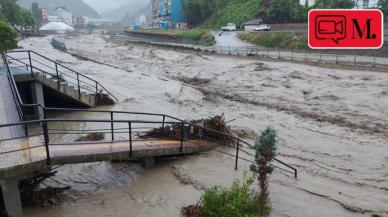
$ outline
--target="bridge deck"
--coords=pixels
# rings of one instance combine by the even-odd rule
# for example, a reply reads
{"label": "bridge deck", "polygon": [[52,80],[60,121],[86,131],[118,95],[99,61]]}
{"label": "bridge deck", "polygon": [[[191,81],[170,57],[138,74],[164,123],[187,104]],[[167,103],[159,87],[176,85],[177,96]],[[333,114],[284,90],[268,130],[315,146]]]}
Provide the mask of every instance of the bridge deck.
{"label": "bridge deck", "polygon": [[[5,69],[6,68],[0,68],[0,124],[7,124],[20,122],[14,99],[13,98],[10,84],[9,84]],[[15,126],[9,127],[0,128],[0,138],[15,138],[23,136],[24,134],[21,126]],[[0,143],[0,148],[2,148],[2,143]]]}
{"label": "bridge deck", "polygon": [[[146,157],[159,156],[183,154],[191,154],[210,150],[216,147],[218,144],[204,140],[196,140],[184,141],[182,152],[180,152],[180,141],[174,140],[137,140],[132,142],[132,154],[130,157],[130,150],[129,141],[115,141],[85,142],[81,142],[54,144],[49,145],[49,151],[52,162],[52,165],[56,165],[82,163],[99,161],[120,160],[125,160],[131,158],[142,158]],[[43,137],[39,136],[35,136],[27,139],[23,139],[7,141],[2,142],[2,147],[9,151],[11,150],[26,149],[1,155],[0,160],[0,178],[17,173],[31,172],[40,168],[46,167],[46,154]],[[25,149],[29,147],[34,147],[36,148]]]}

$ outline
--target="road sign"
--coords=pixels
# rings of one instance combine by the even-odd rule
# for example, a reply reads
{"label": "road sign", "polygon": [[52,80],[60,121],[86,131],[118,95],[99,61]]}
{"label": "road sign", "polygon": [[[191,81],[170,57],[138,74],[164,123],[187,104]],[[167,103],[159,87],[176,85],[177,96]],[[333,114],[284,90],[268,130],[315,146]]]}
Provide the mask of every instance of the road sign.
{"label": "road sign", "polygon": [[377,9],[315,9],[309,11],[308,18],[308,43],[311,49],[379,49],[383,44],[384,39],[383,36],[383,13]]}

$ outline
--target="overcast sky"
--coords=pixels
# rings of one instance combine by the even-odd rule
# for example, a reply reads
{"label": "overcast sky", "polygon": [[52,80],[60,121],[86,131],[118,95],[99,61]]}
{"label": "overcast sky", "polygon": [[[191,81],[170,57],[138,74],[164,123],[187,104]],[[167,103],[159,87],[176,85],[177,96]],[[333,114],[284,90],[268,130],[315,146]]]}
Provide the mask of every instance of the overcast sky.
{"label": "overcast sky", "polygon": [[[127,4],[131,2],[133,0],[82,0],[89,5],[99,13],[103,12],[105,12],[112,9],[117,8],[125,4]],[[144,0],[147,1],[149,0]]]}

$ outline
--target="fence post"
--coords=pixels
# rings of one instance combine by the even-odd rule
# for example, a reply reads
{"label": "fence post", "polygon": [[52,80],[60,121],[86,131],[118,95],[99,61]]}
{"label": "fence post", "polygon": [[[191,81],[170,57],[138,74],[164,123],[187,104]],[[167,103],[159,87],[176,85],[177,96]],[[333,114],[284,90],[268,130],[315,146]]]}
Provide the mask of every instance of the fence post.
{"label": "fence post", "polygon": [[214,52],[215,50],[214,47],[215,48],[213,44],[213,50]]}
{"label": "fence post", "polygon": [[336,62],[334,63],[338,64],[338,54],[336,54]]}
{"label": "fence post", "polygon": [[163,119],[162,128],[164,131],[165,119],[165,115],[163,115]]}
{"label": "fence post", "polygon": [[114,131],[113,116],[113,112],[112,111],[110,112],[111,118],[111,136],[113,142],[114,140]]}
{"label": "fence post", "polygon": [[307,53],[305,53],[305,62],[307,59]]}
{"label": "fence post", "polygon": [[237,55],[239,55],[239,45],[237,48]]}
{"label": "fence post", "polygon": [[28,51],[29,60],[30,66],[31,76],[34,77],[33,71],[32,62],[30,51]]}
{"label": "fence post", "polygon": [[322,55],[322,53],[320,53],[320,57],[319,61],[321,61]]}
{"label": "fence post", "polygon": [[293,55],[294,51],[292,51],[291,60],[293,60]]}
{"label": "fence post", "polygon": [[96,94],[98,94],[98,82],[96,82]]}
{"label": "fence post", "polygon": [[56,73],[58,85],[58,91],[60,88],[60,80],[58,70],[58,66],[56,62],[55,63]]}
{"label": "fence post", "polygon": [[230,49],[230,44],[229,47],[229,54],[231,54]]}
{"label": "fence post", "polygon": [[269,51],[267,49],[267,56],[266,56],[268,59],[269,55]]}
{"label": "fence post", "polygon": [[79,99],[81,99],[81,91],[80,86],[79,75],[77,72],[77,77],[78,87]]}
{"label": "fence post", "polygon": [[130,158],[132,155],[132,133],[131,126],[131,122],[128,122],[129,126],[129,135],[130,149]]}
{"label": "fence post", "polygon": [[183,150],[183,137],[184,127],[184,123],[182,123],[181,126],[181,139],[180,152],[184,151]]}
{"label": "fence post", "polygon": [[376,66],[376,57],[374,57],[373,66]]}
{"label": "fence post", "polygon": [[280,59],[280,51],[279,49],[278,55],[278,59]]}
{"label": "fence post", "polygon": [[47,122],[45,121],[41,124],[43,125],[44,141],[45,145],[46,153],[47,160],[46,161],[47,165],[50,165],[51,163],[51,161],[49,151],[49,138],[48,131]]}
{"label": "fence post", "polygon": [[354,64],[356,64],[356,60],[357,54],[355,54],[354,59]]}
{"label": "fence post", "polygon": [[223,46],[221,46],[221,55],[223,52]]}
{"label": "fence post", "polygon": [[235,170],[239,169],[238,168],[238,161],[239,147],[239,139],[237,139],[237,144],[236,155]]}

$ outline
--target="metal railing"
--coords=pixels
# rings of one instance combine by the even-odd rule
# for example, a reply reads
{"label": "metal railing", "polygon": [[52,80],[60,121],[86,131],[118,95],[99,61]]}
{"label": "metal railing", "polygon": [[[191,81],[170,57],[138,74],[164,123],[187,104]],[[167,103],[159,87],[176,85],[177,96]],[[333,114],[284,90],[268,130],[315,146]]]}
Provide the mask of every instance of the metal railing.
{"label": "metal railing", "polygon": [[379,66],[388,66],[388,57],[368,56],[364,56],[356,54],[342,54],[318,52],[298,51],[274,49],[268,49],[257,46],[221,46],[217,45],[207,46],[195,44],[172,43],[166,42],[160,42],[148,39],[120,36],[109,36],[115,39],[137,43],[149,44],[154,45],[171,47],[176,48],[176,47],[192,49],[197,49],[203,51],[212,52],[221,54],[240,55],[245,55],[249,56],[273,58],[295,60],[319,62],[323,62],[341,64],[345,64]]}
{"label": "metal railing", "polygon": [[[240,151],[248,154],[250,157],[254,155],[242,149],[244,145],[250,149],[252,149],[251,145],[237,137],[233,136],[204,127],[200,125],[191,123],[181,119],[164,114],[136,112],[97,110],[59,108],[49,108],[39,104],[23,104],[18,90],[9,64],[7,64],[8,79],[12,88],[12,92],[21,122],[17,123],[6,124],[0,125],[0,128],[15,126],[23,126],[25,132],[25,136],[10,138],[1,138],[0,142],[5,141],[26,138],[33,136],[44,135],[44,140],[47,158],[47,162],[49,165],[51,161],[49,145],[56,145],[50,142],[50,136],[66,134],[69,135],[82,135],[90,133],[102,133],[111,135],[110,141],[118,141],[114,135],[128,135],[128,139],[130,151],[132,154],[132,148],[133,134],[137,134],[142,140],[147,139],[161,139],[160,135],[155,138],[149,134],[151,129],[155,129],[155,126],[149,126],[159,124],[162,131],[157,132],[168,135],[166,139],[178,139],[181,141],[180,150],[181,152],[183,147],[183,142],[187,139],[201,140],[205,139],[217,143],[230,145],[233,140],[235,142],[236,154],[234,155],[217,150],[216,151],[236,157],[235,168],[237,171],[238,165],[238,160],[241,159],[253,163],[253,161],[239,156]],[[47,114],[49,111],[99,113],[100,118],[103,114],[107,115],[106,119],[48,119]],[[103,128],[86,130],[72,129],[61,129],[49,128],[49,123],[66,123],[64,122],[87,123],[98,123],[109,124]],[[43,109],[43,119],[31,121],[24,121],[23,108],[36,107]],[[293,171],[286,170],[275,165],[272,165],[293,174],[297,178],[297,170],[293,167],[275,158],[275,161],[282,164]],[[115,119],[115,117],[125,116],[124,115],[148,117],[154,120],[132,120],[133,117],[124,119]],[[41,131],[36,134],[29,134],[29,125],[40,123],[40,126],[31,126],[34,128],[41,128]],[[23,149],[8,150],[4,152],[0,152],[0,156],[5,154],[30,149],[32,149],[43,146],[36,146]],[[179,126],[172,130],[167,130],[167,124],[172,125]],[[155,117],[161,118],[161,121],[154,121]],[[8,63],[7,56],[6,57],[6,63]],[[134,126],[141,124],[144,126]],[[170,118],[172,121],[165,120]]]}
{"label": "metal railing", "polygon": [[94,94],[100,94],[105,93],[113,98],[118,101],[118,99],[110,92],[97,81],[73,70],[34,51],[29,50],[25,51],[10,51],[3,53],[6,57],[7,61],[7,65],[14,65],[18,67],[25,67],[30,73],[31,77],[34,77],[36,73],[41,73],[44,75],[49,75],[57,80],[57,89],[60,89],[62,83],[64,82],[75,87],[78,91],[80,98],[81,96],[81,92],[84,91]]}

